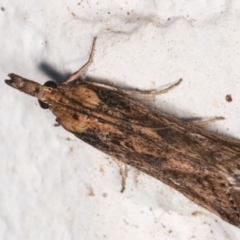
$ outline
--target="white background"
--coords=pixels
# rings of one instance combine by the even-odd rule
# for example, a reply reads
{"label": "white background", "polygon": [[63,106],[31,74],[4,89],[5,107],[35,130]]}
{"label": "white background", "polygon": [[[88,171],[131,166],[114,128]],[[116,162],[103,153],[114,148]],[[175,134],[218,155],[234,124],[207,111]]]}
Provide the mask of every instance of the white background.
{"label": "white background", "polygon": [[[106,239],[110,240],[135,239],[141,240],[166,239],[239,239],[240,229],[230,225],[216,216],[194,204],[179,193],[158,181],[128,166],[127,184],[125,193],[120,193],[121,179],[118,166],[111,158],[77,139],[60,127],[54,127],[55,117],[47,110],[40,109],[37,100],[8,87],[4,82],[8,73],[15,73],[43,84],[52,77],[60,79],[81,67],[88,58],[94,35],[98,37],[94,61],[88,71],[88,75],[115,86],[133,89],[161,89],[183,77],[184,82],[170,93],[145,101],[150,105],[173,116],[183,119],[200,117],[204,119],[222,115],[227,119],[208,126],[208,130],[240,139],[240,13],[240,2],[236,0],[229,1],[179,0],[135,0],[130,1],[112,0],[99,1],[73,0],[64,1],[0,0],[0,172],[0,239],[50,239]],[[230,103],[225,100],[226,94],[231,94],[233,99]],[[52,69],[56,74],[50,75],[48,69]]]}

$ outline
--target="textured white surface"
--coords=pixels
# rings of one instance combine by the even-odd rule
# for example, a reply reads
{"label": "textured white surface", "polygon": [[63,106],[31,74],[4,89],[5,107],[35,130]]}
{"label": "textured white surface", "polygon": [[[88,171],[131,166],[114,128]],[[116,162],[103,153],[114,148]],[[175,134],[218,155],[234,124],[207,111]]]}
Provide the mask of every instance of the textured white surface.
{"label": "textured white surface", "polygon": [[[226,223],[214,215],[194,204],[177,192],[158,181],[129,167],[126,192],[120,194],[121,178],[116,163],[109,157],[80,141],[60,127],[53,127],[55,120],[51,113],[40,109],[35,99],[9,88],[4,82],[8,73],[12,72],[43,83],[50,78],[41,66],[50,66],[61,76],[79,69],[87,60],[94,35],[98,37],[94,62],[90,67],[88,75],[98,78],[116,86],[143,89],[160,88],[183,78],[183,84],[173,91],[147,103],[174,116],[182,118],[225,116],[226,120],[209,126],[212,131],[235,137],[240,139],[240,57],[240,2],[236,0],[230,1],[177,0],[106,1],[36,1],[24,0],[14,1],[0,0],[0,50],[1,54],[0,71],[0,140],[0,239],[50,239],[106,239],[110,240],[135,239],[238,239],[240,230]],[[226,94],[232,94],[233,101],[229,104],[225,99]]]}

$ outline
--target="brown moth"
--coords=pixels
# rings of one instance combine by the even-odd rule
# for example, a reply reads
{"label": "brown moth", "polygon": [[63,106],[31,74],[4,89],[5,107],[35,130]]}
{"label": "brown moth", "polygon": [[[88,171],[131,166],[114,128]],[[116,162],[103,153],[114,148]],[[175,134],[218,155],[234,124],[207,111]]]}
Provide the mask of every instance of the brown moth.
{"label": "brown moth", "polygon": [[192,201],[214,213],[230,224],[240,227],[240,141],[216,135],[200,128],[193,124],[184,122],[143,105],[137,101],[130,98],[131,93],[102,84],[84,81],[78,78],[81,69],[72,75],[66,83],[57,87],[41,85],[35,82],[13,74],[9,74],[10,80],[5,81],[8,85],[37,98],[47,106],[57,118],[57,122],[68,131],[85,142],[116,159],[128,164],[176,189]]}

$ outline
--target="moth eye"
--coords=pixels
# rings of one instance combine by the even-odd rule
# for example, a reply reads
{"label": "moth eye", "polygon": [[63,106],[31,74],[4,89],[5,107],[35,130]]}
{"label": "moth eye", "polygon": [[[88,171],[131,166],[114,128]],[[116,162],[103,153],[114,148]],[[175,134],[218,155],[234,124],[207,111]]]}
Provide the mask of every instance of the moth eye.
{"label": "moth eye", "polygon": [[[43,85],[51,88],[56,89],[57,87],[57,83],[53,81],[48,81],[43,84]],[[40,107],[44,109],[48,109],[49,107],[49,105],[48,104],[38,100]]]}
{"label": "moth eye", "polygon": [[58,85],[57,84],[56,82],[52,81],[48,81],[43,84],[43,85],[51,88],[56,89]]}

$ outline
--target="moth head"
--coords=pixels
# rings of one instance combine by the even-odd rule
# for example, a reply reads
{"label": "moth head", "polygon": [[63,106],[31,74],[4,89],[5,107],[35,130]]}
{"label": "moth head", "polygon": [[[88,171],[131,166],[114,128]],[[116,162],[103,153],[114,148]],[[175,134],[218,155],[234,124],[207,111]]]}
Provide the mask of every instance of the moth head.
{"label": "moth head", "polygon": [[[48,81],[43,84],[43,85],[48,87],[56,89],[58,85],[57,84],[57,83],[51,80]],[[46,103],[39,100],[38,100],[40,107],[44,109],[48,109],[49,107],[50,106]]]}

